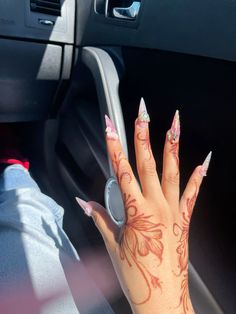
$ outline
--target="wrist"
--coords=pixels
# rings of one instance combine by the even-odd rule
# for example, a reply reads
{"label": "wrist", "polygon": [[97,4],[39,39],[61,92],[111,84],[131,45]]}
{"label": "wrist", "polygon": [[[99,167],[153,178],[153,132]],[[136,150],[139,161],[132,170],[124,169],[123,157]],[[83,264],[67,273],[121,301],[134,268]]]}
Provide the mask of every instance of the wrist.
{"label": "wrist", "polygon": [[[189,292],[188,284],[184,285],[185,283],[183,279],[180,281],[182,282],[178,281],[178,288],[173,283],[173,286],[163,286],[164,289],[160,292],[156,291],[153,291],[152,296],[148,301],[143,304],[138,305],[131,302],[130,303],[133,314],[184,314],[182,313],[189,314],[195,314],[192,304]],[[182,284],[180,290],[180,283]]]}

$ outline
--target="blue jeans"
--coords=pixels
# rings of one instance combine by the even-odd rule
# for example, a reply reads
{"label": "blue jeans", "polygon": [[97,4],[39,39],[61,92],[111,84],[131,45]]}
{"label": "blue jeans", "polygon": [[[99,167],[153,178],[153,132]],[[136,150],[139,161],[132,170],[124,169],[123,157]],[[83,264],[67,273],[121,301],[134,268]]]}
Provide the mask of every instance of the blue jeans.
{"label": "blue jeans", "polygon": [[[88,275],[73,246],[62,228],[63,216],[63,209],[53,200],[41,192],[38,186],[27,171],[21,165],[11,165],[4,170],[0,177],[0,313],[9,314],[106,314],[113,312],[106,300]],[[91,297],[84,295],[83,290],[85,282]]]}

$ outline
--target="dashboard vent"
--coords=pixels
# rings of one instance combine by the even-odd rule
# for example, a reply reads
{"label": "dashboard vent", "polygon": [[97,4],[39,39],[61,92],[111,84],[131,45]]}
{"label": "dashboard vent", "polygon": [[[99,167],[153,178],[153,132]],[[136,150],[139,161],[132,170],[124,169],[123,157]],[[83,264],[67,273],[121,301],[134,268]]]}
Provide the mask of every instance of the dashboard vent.
{"label": "dashboard vent", "polygon": [[36,12],[42,13],[50,15],[59,16],[61,15],[61,0],[30,0],[30,7],[31,11]]}

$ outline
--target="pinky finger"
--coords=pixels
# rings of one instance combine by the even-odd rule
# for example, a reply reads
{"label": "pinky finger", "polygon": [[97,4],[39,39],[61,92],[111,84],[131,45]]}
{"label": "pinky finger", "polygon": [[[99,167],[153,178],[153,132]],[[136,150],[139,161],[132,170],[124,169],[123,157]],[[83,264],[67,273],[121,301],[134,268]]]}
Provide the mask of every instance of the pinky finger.
{"label": "pinky finger", "polygon": [[180,201],[180,209],[183,214],[184,219],[186,219],[190,220],[193,210],[199,191],[203,178],[203,177],[207,175],[207,170],[208,170],[211,158],[212,152],[210,152],[201,166],[196,167],[188,182]]}

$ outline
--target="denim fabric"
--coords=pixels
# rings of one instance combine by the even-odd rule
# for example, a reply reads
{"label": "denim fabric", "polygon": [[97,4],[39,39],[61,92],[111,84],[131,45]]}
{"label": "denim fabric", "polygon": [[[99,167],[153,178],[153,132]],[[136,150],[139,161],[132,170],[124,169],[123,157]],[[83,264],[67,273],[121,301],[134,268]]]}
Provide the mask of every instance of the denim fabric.
{"label": "denim fabric", "polygon": [[[103,314],[114,313],[107,302],[88,275],[78,256],[76,251],[62,228],[63,216],[64,211],[57,203],[41,192],[38,186],[27,171],[20,165],[11,165],[4,170],[0,178],[0,313],[8,314],[79,314]],[[85,302],[82,296],[84,282],[90,286],[94,302]],[[75,288],[71,288],[71,277]]]}

